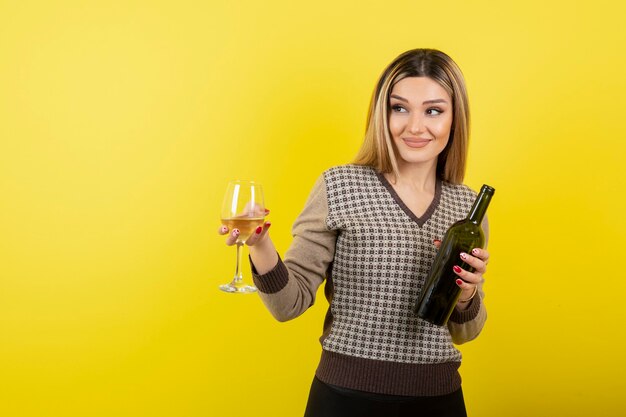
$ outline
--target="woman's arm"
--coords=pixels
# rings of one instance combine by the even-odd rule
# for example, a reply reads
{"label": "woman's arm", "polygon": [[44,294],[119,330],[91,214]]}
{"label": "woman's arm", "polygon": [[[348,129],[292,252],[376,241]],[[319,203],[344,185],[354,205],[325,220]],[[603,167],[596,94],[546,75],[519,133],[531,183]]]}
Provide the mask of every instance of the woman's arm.
{"label": "woman's arm", "polygon": [[455,344],[462,344],[476,338],[482,330],[487,317],[487,313],[483,301],[484,297],[484,293],[482,289],[482,282],[477,286],[477,292],[470,302],[466,309],[462,310],[456,307],[449,319],[448,326],[452,339]]}
{"label": "woman's arm", "polygon": [[[485,297],[483,287],[484,280],[483,275],[486,271],[486,265],[489,258],[489,252],[485,249],[479,249],[477,253],[468,254],[468,259],[464,260],[474,267],[476,272],[472,273],[462,270],[458,275],[464,282],[460,286],[463,290],[460,300],[464,300],[474,294],[469,302],[464,302],[460,301],[455,308],[448,322],[448,325],[454,344],[461,344],[472,340],[478,336],[482,329],[486,320],[487,316],[486,310],[483,301]],[[482,224],[485,235],[485,248],[487,245],[489,234],[489,226],[486,216]]]}
{"label": "woman's arm", "polygon": [[280,259],[272,242],[266,234],[250,247],[250,257],[254,281],[263,302],[274,317],[280,321],[287,321],[300,315],[314,303],[317,290],[324,280],[330,264],[334,257],[336,237],[336,232],[327,228],[326,221],[328,210],[326,187],[324,179],[321,175],[315,184],[303,210],[296,220],[292,229],[293,241],[285,256],[284,261]]}

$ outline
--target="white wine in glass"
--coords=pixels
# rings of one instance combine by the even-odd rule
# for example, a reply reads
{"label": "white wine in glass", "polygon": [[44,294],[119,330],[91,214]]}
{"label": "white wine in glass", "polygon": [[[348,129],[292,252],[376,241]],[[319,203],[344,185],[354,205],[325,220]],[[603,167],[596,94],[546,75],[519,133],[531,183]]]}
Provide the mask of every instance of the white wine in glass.
{"label": "white wine in glass", "polygon": [[263,226],[264,222],[265,210],[263,191],[261,185],[252,181],[238,181],[229,182],[222,206],[221,215],[222,224],[228,226],[230,233],[234,228],[239,229],[240,233],[236,243],[237,254],[235,275],[231,282],[227,284],[220,285],[220,290],[230,293],[250,293],[258,291],[255,286],[243,283],[243,276],[241,268],[242,247],[247,239],[259,226]]}

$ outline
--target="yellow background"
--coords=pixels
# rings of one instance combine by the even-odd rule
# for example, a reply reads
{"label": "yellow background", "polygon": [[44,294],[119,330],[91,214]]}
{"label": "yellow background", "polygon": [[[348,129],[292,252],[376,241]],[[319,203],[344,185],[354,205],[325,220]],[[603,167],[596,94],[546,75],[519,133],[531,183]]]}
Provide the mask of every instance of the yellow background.
{"label": "yellow background", "polygon": [[498,189],[490,210],[492,259],[486,279],[488,321],[480,339],[462,346],[464,387],[469,416],[618,416],[624,410],[626,265],[623,244],[626,234],[624,186],[626,135],[623,112],[626,107],[625,8],[619,1],[458,1],[454,2],[378,1],[108,1],[0,1],[0,416],[301,416],[320,351],[318,340],[327,303],[322,299],[303,316],[289,323],[275,323],[256,296],[232,296],[216,290],[233,275],[234,253],[216,234],[222,195],[229,178],[253,178],[264,184],[276,246],[283,253],[290,243],[290,229],[316,177],[327,167],[351,161],[361,142],[369,97],[380,72],[399,53],[418,46],[443,49],[459,63],[467,79],[474,121],[466,183],[476,189],[486,182]]}

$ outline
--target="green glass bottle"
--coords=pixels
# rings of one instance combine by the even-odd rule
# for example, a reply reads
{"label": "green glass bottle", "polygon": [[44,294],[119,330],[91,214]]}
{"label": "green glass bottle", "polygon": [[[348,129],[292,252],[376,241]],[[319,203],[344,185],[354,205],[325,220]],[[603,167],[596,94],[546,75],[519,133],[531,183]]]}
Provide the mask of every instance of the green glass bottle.
{"label": "green glass bottle", "polygon": [[473,268],[461,260],[460,255],[463,252],[470,254],[471,250],[475,248],[482,248],[486,240],[481,225],[489,204],[494,193],[495,189],[487,185],[483,185],[467,217],[455,223],[447,230],[420,295],[414,309],[419,317],[436,325],[445,325],[454,309],[462,290],[457,286],[456,281],[459,277],[454,272],[452,268],[456,265],[467,271],[473,272]]}

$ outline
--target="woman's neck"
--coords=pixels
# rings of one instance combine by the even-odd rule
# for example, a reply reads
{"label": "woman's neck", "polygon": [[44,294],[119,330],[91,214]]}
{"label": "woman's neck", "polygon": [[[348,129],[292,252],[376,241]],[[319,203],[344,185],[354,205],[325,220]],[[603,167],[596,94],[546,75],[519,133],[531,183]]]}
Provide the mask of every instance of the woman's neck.
{"label": "woman's neck", "polygon": [[420,192],[434,192],[436,184],[436,162],[427,164],[422,164],[406,163],[402,161],[398,161],[398,168],[399,174],[397,178],[395,177],[393,173],[386,174],[387,178],[392,184],[410,188]]}

